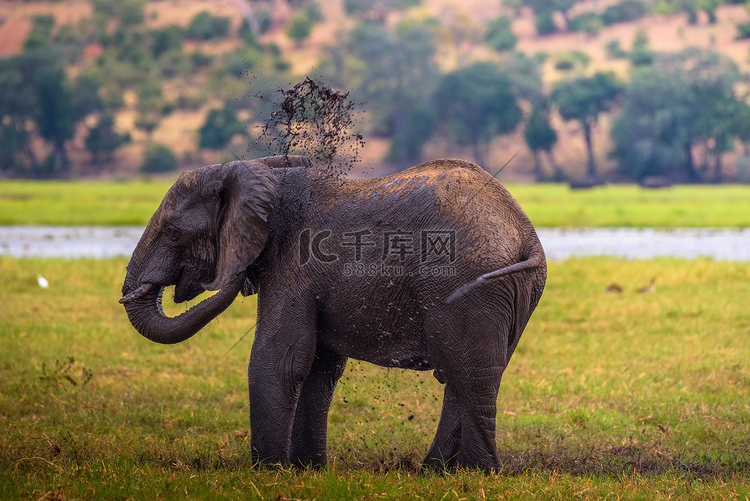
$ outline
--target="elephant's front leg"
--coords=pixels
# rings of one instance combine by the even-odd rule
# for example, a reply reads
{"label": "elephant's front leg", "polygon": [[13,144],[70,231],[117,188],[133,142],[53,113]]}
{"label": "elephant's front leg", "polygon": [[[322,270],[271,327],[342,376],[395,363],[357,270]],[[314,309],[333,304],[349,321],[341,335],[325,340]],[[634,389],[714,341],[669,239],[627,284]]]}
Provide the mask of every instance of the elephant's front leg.
{"label": "elephant's front leg", "polygon": [[327,430],[327,417],[337,382],[344,372],[347,358],[319,347],[309,374],[304,381],[297,406],[293,429],[290,459],[292,465],[307,466],[318,468],[326,466],[327,460],[326,450]]}
{"label": "elephant's front leg", "polygon": [[313,329],[300,329],[299,324],[286,329],[275,329],[270,332],[258,332],[253,346],[248,373],[250,408],[251,445],[254,462],[270,465],[277,464],[287,467],[290,463],[290,451],[293,423],[300,391],[313,363],[316,347],[315,333]]}

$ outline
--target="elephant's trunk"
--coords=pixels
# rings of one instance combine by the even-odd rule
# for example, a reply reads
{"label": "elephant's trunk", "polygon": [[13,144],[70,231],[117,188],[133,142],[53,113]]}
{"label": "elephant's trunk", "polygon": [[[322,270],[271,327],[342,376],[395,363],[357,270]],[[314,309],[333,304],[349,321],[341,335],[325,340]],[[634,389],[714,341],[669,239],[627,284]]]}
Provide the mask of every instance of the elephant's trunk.
{"label": "elephant's trunk", "polygon": [[224,287],[215,295],[202,301],[185,312],[175,317],[169,317],[164,314],[161,303],[164,287],[148,284],[144,284],[137,288],[124,287],[123,296],[120,302],[124,304],[129,320],[137,331],[149,340],[162,344],[175,344],[188,339],[198,332],[214,318],[224,311],[235,299],[242,285],[242,278],[238,278]]}

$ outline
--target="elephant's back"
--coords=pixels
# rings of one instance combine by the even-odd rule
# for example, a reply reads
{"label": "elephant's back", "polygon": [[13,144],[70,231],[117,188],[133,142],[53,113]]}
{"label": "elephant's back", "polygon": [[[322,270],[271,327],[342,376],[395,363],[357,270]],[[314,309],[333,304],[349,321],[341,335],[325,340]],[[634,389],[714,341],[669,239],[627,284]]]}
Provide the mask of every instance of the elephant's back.
{"label": "elephant's back", "polygon": [[441,225],[456,229],[456,250],[462,257],[466,264],[482,273],[513,264],[524,259],[524,249],[528,241],[534,239],[534,229],[526,214],[515,199],[504,186],[485,170],[473,163],[449,160],[439,164],[447,167],[434,187],[435,206],[437,217]]}
{"label": "elephant's back", "polygon": [[487,271],[511,264],[520,258],[520,251],[534,230],[522,208],[503,185],[483,169],[474,163],[457,159],[437,159],[391,175],[369,180],[346,181],[334,187],[329,184],[324,185],[333,191],[329,195],[321,198],[327,202],[317,205],[318,216],[325,214],[320,220],[364,227],[369,224],[374,232],[391,232],[399,230],[418,231],[455,231],[456,249],[466,256],[472,255],[483,256],[484,266],[489,267]]}
{"label": "elephant's back", "polygon": [[397,173],[375,179],[347,181],[336,188],[339,202],[388,200],[393,203],[400,201],[413,201],[423,193],[434,200],[440,205],[440,209],[451,212],[455,206],[469,205],[476,199],[492,199],[504,205],[516,205],[514,199],[504,187],[481,167],[465,160],[447,158],[434,160],[416,166]]}

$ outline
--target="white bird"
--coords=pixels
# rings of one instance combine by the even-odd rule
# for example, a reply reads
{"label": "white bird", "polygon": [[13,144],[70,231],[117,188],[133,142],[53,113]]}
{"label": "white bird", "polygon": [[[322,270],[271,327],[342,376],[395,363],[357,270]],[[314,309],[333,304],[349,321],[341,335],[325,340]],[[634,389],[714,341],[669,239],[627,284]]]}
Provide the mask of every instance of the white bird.
{"label": "white bird", "polygon": [[37,277],[38,285],[42,288],[48,288],[49,284],[48,280],[42,276],[41,275],[37,275]]}

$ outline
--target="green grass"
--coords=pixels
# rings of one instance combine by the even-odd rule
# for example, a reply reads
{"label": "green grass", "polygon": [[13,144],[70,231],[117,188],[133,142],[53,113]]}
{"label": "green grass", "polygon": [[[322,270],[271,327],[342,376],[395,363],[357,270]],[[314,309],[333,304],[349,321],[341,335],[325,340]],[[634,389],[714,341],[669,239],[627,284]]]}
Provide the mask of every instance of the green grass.
{"label": "green grass", "polygon": [[635,185],[610,185],[589,190],[571,190],[565,185],[537,184],[533,185],[512,185],[508,187],[524,209],[535,226],[544,227],[655,227],[659,228],[680,227],[750,227],[750,185],[703,185],[681,186],[660,190],[648,190]]}
{"label": "green grass", "polygon": [[[322,472],[254,469],[250,460],[245,371],[253,334],[242,337],[254,323],[255,298],[241,298],[194,339],[175,346],[159,346],[140,337],[130,326],[118,299],[127,260],[0,259],[0,431],[0,498],[107,499],[151,498],[304,499],[498,499],[601,498],[646,499],[746,499],[750,494],[750,314],[750,269],[746,264],[708,261],[579,259],[550,263],[548,287],[505,375],[498,402],[498,442],[504,469],[498,476],[463,470],[442,475],[419,472],[418,463],[430,444],[440,411],[441,387],[429,373],[389,370],[351,361],[336,391],[329,421],[329,469]],[[657,292],[645,296],[634,293],[656,276]],[[622,294],[606,293],[604,288],[613,281],[625,287]],[[36,286],[37,273],[50,279],[48,290]]]}
{"label": "green grass", "polygon": [[[612,185],[590,190],[571,190],[565,185],[542,184],[538,185],[510,185],[509,189],[519,201],[535,225],[543,227],[750,227],[750,186],[721,185],[681,186],[663,190],[647,190],[633,185]],[[0,225],[145,225],[172,183],[171,179],[154,181],[106,182],[34,182],[0,181]]]}
{"label": "green grass", "polygon": [[18,181],[0,181],[0,225],[107,226],[121,226],[126,225],[145,226],[175,179],[170,180],[113,182],[85,182],[81,181],[69,182],[58,181],[40,182]]}

